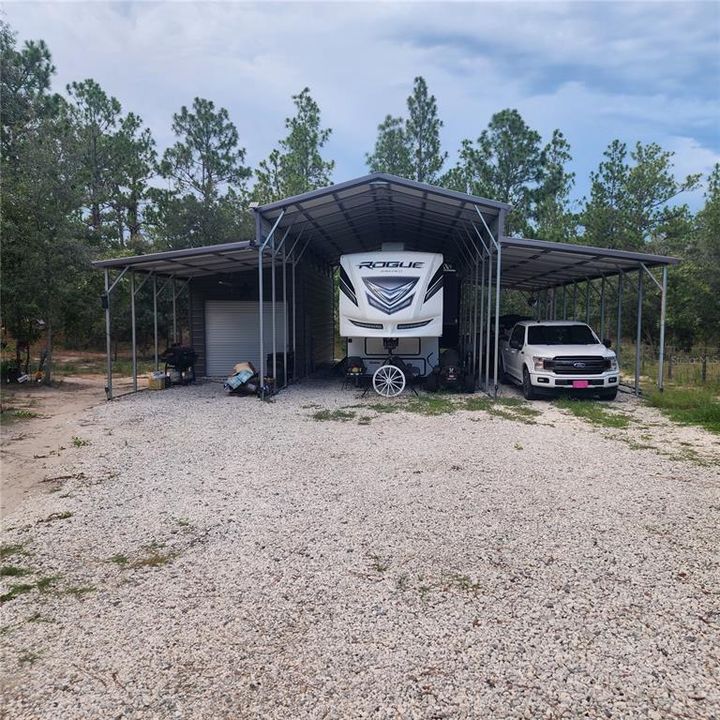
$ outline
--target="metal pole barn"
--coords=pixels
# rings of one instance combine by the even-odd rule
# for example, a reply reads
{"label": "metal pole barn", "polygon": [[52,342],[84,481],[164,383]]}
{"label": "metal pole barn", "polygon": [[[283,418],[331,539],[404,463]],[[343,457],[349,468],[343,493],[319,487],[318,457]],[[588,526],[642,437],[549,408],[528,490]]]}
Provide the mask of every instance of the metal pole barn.
{"label": "metal pole barn", "polygon": [[153,308],[154,330],[154,362],[155,370],[158,371],[159,367],[158,329],[157,300],[157,277],[153,274]]}
{"label": "metal pole barn", "polygon": [[110,290],[109,275],[109,270],[105,269],[104,273],[105,287],[104,307],[105,311],[107,365],[106,396],[109,401],[113,396],[112,373],[112,359],[111,336]]}
{"label": "metal pole barn", "polygon": [[636,396],[640,394],[640,384],[639,380],[641,368],[641,346],[642,316],[643,294],[643,270],[641,267],[638,271],[637,313],[636,331],[635,366],[635,383],[634,387]]}
{"label": "metal pole barn", "polygon": [[660,340],[657,384],[660,391],[664,391],[664,369],[665,347],[666,304],[668,267],[663,265],[662,272],[661,305],[660,328]]}
{"label": "metal pole barn", "polygon": [[137,392],[137,364],[136,341],[136,323],[135,300],[135,273],[131,271],[130,276],[131,308],[131,326],[132,348],[132,368],[133,390]]}

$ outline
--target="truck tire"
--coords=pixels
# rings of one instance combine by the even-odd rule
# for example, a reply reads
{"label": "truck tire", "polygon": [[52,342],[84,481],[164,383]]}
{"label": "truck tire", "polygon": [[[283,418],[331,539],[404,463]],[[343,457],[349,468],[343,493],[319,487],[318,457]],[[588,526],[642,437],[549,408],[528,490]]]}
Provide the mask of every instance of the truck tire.
{"label": "truck tire", "polygon": [[533,400],[538,399],[538,394],[531,382],[530,376],[528,371],[526,367],[523,367],[523,376],[522,389],[523,395],[526,400]]}
{"label": "truck tire", "polygon": [[616,387],[614,388],[601,390],[599,394],[600,400],[612,401],[616,399],[618,391]]}

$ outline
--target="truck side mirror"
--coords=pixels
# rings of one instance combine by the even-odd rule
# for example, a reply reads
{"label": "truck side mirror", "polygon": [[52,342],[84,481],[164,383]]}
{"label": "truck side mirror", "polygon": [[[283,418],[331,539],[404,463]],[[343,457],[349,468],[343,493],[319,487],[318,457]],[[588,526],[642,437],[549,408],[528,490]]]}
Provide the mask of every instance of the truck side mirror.
{"label": "truck side mirror", "polygon": [[606,337],[603,341],[603,343],[608,349],[612,347],[612,343],[611,339],[607,338]]}

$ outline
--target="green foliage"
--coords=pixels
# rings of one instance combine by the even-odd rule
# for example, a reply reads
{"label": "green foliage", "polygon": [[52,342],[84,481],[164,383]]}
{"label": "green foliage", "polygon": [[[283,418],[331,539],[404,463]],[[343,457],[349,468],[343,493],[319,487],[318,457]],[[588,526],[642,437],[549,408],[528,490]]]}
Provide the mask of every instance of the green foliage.
{"label": "green foliage", "polygon": [[384,121],[378,127],[378,135],[373,153],[366,155],[366,161],[370,171],[387,173],[407,178],[412,178],[413,171],[410,148],[405,129],[405,122],[404,118],[387,115]]}
{"label": "green foliage", "polygon": [[594,425],[613,428],[626,428],[631,421],[627,415],[614,411],[610,411],[601,402],[590,400],[579,400],[571,398],[560,398],[554,402],[559,407],[568,411],[574,415]]}
{"label": "green foliage", "polygon": [[225,108],[216,109],[212,101],[196,97],[191,110],[184,106],[173,117],[172,129],[179,141],[164,152],[157,172],[170,183],[170,189],[149,192],[155,206],[148,214],[157,244],[173,249],[235,241],[247,235],[246,184],[251,172],[244,164],[246,151],[240,147],[238,133]]}
{"label": "green foliage", "polygon": [[298,194],[329,185],[334,167],[334,161],[326,161],[322,156],[321,151],[328,141],[333,130],[321,127],[320,108],[310,94],[310,89],[306,87],[299,94],[292,97],[297,113],[292,117],[286,119],[285,124],[288,134],[279,144],[279,148],[273,150],[267,159],[261,162],[256,172],[257,180],[253,193],[256,200],[265,203],[285,197]]}
{"label": "green foliage", "polygon": [[626,145],[618,140],[613,140],[604,153],[605,160],[600,163],[598,170],[591,173],[591,191],[581,214],[581,223],[584,228],[584,242],[592,245],[625,249],[642,250],[653,240],[659,228],[669,219],[668,203],[682,193],[697,188],[700,179],[700,175],[689,175],[682,183],[676,180],[673,173],[673,153],[664,150],[654,143],[646,145],[638,142],[630,155],[630,164]]}
{"label": "green foliage", "polygon": [[[518,111],[514,109],[505,109],[493,115],[486,129],[482,131],[475,144],[467,139],[462,141],[458,166],[442,179],[443,184],[454,189],[510,203],[514,207],[507,220],[506,233],[532,235],[531,220],[534,200],[544,179],[544,169],[545,158],[539,133],[529,128]],[[568,152],[567,144],[558,132],[553,138],[555,151],[554,162],[560,163]],[[567,179],[563,173],[559,179],[555,168],[551,168],[557,177],[548,178],[548,191],[553,190],[557,196],[562,192]]]}
{"label": "green foliage", "polygon": [[366,155],[366,163],[372,172],[384,172],[431,184],[437,182],[439,173],[448,154],[442,152],[439,133],[443,123],[439,118],[435,96],[429,94],[427,83],[423,77],[417,76],[414,81],[412,94],[407,98],[408,119],[387,115],[384,121],[378,127],[378,135],[373,153]]}
{"label": "green foliage", "polygon": [[666,387],[663,392],[654,391],[647,395],[647,400],[652,407],[657,407],[674,421],[681,424],[696,425],[715,433],[720,433],[720,402],[716,390],[695,388],[678,388]]}

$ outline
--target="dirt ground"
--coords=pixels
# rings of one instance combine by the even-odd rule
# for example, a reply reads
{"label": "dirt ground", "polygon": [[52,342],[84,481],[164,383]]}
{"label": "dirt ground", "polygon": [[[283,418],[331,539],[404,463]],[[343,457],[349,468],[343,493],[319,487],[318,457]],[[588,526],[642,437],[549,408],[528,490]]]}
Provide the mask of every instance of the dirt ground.
{"label": "dirt ground", "polygon": [[[89,422],[83,419],[84,411],[105,401],[105,376],[88,374],[64,378],[55,388],[30,383],[6,386],[2,389],[2,406],[28,412],[37,416],[24,419],[4,419],[0,433],[0,515],[4,517],[15,510],[30,495],[56,490],[59,481],[53,479],[63,474],[61,468],[72,462],[72,456],[78,449],[73,443],[73,438],[82,435],[81,428]],[[117,394],[130,388],[130,378],[115,378],[114,382]]]}

